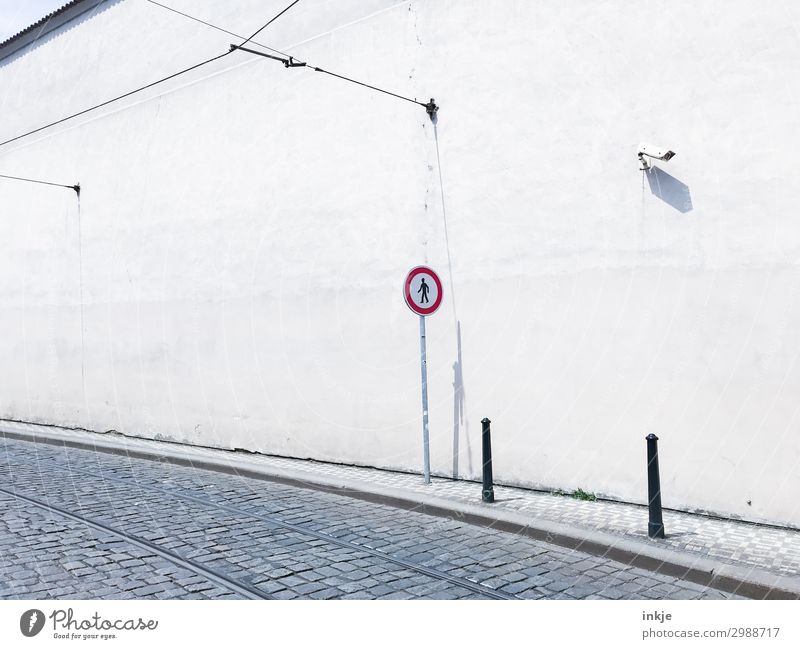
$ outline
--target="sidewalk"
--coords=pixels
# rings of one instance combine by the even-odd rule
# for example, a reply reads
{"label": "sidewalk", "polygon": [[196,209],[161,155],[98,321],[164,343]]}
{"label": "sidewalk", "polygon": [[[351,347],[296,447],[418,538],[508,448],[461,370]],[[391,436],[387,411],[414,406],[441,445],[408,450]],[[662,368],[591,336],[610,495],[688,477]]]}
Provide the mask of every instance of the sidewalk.
{"label": "sidewalk", "polygon": [[586,501],[518,488],[495,486],[496,503],[482,504],[480,483],[436,478],[427,486],[418,475],[383,470],[204,448],[123,436],[4,421],[0,420],[0,436],[90,449],[176,463],[323,490],[523,534],[574,549],[608,557],[641,568],[675,576],[754,598],[800,598],[800,531],[670,511],[663,512],[667,539],[655,540],[647,538],[647,507],[604,501]]}

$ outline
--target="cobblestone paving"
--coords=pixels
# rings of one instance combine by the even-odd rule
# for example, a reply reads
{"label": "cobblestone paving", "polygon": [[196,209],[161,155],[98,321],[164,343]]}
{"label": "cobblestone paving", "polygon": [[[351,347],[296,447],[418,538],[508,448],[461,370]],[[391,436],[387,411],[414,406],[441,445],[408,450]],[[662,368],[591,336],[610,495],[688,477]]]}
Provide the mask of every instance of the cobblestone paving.
{"label": "cobblestone paving", "polygon": [[[0,486],[93,520],[191,560],[278,599],[403,598],[468,599],[486,597],[458,583],[452,583],[389,560],[386,555],[521,598],[585,599],[709,599],[734,598],[730,594],[519,536],[321,492],[160,463],[5,439],[0,450]],[[239,596],[207,579],[123,540],[0,493],[0,598],[234,598]]]}
{"label": "cobblestone paving", "polygon": [[91,535],[82,524],[52,516],[46,512],[0,493],[0,508],[4,512],[0,518],[0,599],[20,597],[36,599],[55,598],[77,599],[98,598],[131,599],[160,593],[164,596],[184,599],[203,598],[230,598],[232,594],[204,578],[180,568],[113,535]]}
{"label": "cobblestone paving", "polygon": [[[702,515],[666,510],[663,515],[667,538],[658,542],[665,547],[738,565],[763,569],[777,574],[800,576],[800,531],[796,530],[731,520],[723,520]],[[647,507],[607,501],[582,501],[545,492],[499,486],[495,486],[496,503],[490,506],[584,529],[604,531],[647,542]],[[376,469],[257,455],[252,461],[265,466],[274,466],[286,470],[318,474],[350,481],[357,480],[369,483],[479,505],[480,485],[469,481],[432,478],[432,487],[423,485],[418,477],[410,474]],[[220,452],[202,448],[201,453],[212,457]]]}
{"label": "cobblestone paving", "polygon": [[[800,531],[754,524],[668,510],[663,513],[667,538],[658,542],[659,546],[746,567],[756,568],[787,576],[800,576]],[[229,459],[263,470],[277,469],[311,477],[322,476],[348,483],[357,482],[400,490],[410,494],[433,495],[449,500],[479,505],[480,485],[467,481],[432,478],[432,485],[423,485],[417,475],[369,468],[251,454],[244,455],[220,450],[171,444],[143,439],[50,428],[31,424],[2,421],[0,427],[7,430],[27,433],[46,432],[84,441],[94,439],[123,444],[127,448],[161,452],[166,448],[217,461]],[[587,502],[525,489],[495,486],[497,501],[491,508],[520,513],[535,518],[587,529],[603,531],[641,541],[649,542],[646,535],[647,507],[606,501]]]}

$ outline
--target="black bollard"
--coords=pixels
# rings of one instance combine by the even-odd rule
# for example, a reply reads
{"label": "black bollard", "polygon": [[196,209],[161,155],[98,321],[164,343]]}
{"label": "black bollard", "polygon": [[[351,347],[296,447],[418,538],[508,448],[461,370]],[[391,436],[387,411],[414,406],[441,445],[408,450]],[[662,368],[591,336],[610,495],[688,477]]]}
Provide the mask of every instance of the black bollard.
{"label": "black bollard", "polygon": [[647,443],[648,492],[649,519],[648,528],[648,536],[651,538],[665,538],[662,512],[657,444],[658,438],[655,434],[651,433],[646,437]]}
{"label": "black bollard", "polygon": [[482,501],[490,503],[494,502],[492,463],[491,450],[490,421],[487,417],[482,420],[482,444],[483,478]]}

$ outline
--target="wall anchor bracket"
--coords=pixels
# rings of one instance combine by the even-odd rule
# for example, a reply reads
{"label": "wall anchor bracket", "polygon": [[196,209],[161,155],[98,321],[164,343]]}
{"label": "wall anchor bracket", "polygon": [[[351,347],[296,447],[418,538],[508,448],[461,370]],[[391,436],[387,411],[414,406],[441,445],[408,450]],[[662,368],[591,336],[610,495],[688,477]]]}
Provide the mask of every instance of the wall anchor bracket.
{"label": "wall anchor bracket", "polygon": [[424,104],[427,113],[432,121],[433,121],[435,117],[438,112],[439,108],[436,104],[434,98],[431,98],[427,104]]}

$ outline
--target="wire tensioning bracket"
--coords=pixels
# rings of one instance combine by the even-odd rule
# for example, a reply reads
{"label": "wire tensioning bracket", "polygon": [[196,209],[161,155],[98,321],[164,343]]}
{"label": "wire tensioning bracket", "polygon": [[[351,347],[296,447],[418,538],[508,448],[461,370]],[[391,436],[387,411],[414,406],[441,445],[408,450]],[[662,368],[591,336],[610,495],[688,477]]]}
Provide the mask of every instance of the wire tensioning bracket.
{"label": "wire tensioning bracket", "polygon": [[230,51],[239,50],[274,60],[282,62],[286,68],[295,67],[303,67],[307,65],[305,62],[296,61],[293,57],[289,56],[288,59],[272,55],[262,52],[233,44],[230,44]]}

